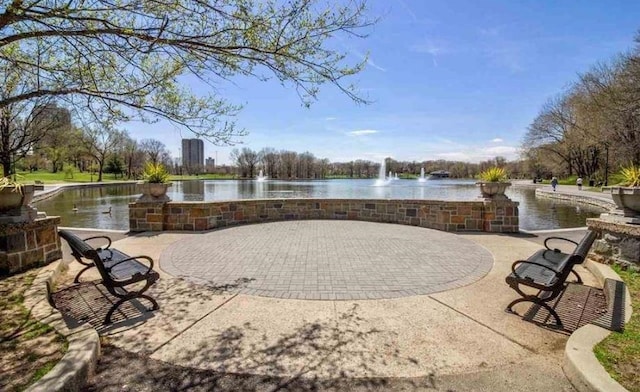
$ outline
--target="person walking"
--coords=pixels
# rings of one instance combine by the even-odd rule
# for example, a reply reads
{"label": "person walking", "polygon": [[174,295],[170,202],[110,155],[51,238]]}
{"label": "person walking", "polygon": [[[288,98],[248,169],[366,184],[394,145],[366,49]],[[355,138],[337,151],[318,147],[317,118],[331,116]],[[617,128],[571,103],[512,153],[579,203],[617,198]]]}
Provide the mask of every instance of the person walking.
{"label": "person walking", "polygon": [[554,176],[555,177],[552,177],[551,181],[551,185],[553,189],[554,193],[556,190],[556,188],[558,183],[558,179]]}
{"label": "person walking", "polygon": [[578,177],[576,181],[577,186],[579,191],[582,190],[583,180],[581,177]]}

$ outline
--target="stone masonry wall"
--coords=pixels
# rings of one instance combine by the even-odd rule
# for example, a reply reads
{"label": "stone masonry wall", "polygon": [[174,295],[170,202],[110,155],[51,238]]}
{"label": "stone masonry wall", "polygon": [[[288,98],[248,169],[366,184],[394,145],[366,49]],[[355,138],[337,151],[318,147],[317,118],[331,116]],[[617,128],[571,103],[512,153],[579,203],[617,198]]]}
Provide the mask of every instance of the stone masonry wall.
{"label": "stone masonry wall", "polygon": [[636,270],[640,272],[640,225],[636,225],[617,222],[594,218],[587,220],[587,224],[590,229],[600,232],[598,237],[591,249],[591,256],[597,261],[608,264],[616,264]]}
{"label": "stone masonry wall", "polygon": [[394,223],[424,227],[453,232],[468,231],[479,231],[512,233],[519,232],[518,203],[510,200],[492,201],[488,200],[468,201],[347,199],[256,199],[212,202],[181,202],[151,203],[135,202],[129,204],[130,228],[131,232],[172,230],[183,231],[200,231],[229,226],[274,221],[314,219],[339,219]]}
{"label": "stone masonry wall", "polygon": [[29,222],[5,224],[0,225],[0,276],[16,273],[47,264],[62,257],[60,241],[57,232],[57,227],[60,222],[60,217],[47,217]]}

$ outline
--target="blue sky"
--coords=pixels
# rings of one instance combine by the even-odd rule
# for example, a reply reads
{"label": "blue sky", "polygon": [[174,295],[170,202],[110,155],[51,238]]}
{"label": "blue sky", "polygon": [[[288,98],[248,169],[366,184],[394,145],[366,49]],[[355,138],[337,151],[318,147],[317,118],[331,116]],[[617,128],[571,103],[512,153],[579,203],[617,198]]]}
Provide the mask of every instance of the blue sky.
{"label": "blue sky", "polygon": [[[266,147],[313,153],[316,157],[339,161],[366,159],[377,161],[387,156],[400,160],[416,160],[449,159],[475,162],[492,158],[498,155],[516,160],[523,135],[545,101],[559,93],[582,72],[595,65],[633,47],[633,39],[640,28],[640,1],[485,1],[369,0],[369,15],[381,18],[366,39],[337,40],[337,45],[356,61],[369,52],[367,68],[353,79],[373,104],[357,105],[328,84],[322,91],[317,102],[308,109],[302,106],[294,90],[273,82],[263,82],[253,79],[240,79],[220,85],[220,92],[232,102],[245,105],[237,120],[238,125],[250,132],[236,148],[246,146],[256,150]],[[179,157],[180,137],[193,137],[190,133],[165,123],[151,125],[129,124],[124,126],[137,139],[152,137],[163,141],[175,156]],[[218,157],[218,163],[229,163],[230,148],[205,143],[205,156]]]}

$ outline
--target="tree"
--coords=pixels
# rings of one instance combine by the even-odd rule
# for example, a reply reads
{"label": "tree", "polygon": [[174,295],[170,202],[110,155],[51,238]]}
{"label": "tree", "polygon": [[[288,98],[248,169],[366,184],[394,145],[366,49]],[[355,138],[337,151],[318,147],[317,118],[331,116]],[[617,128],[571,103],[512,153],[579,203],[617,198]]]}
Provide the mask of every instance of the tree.
{"label": "tree", "polygon": [[[64,109],[52,111],[52,101],[50,97],[39,97],[33,99],[13,102],[0,106],[0,165],[2,165],[4,175],[8,176],[12,171],[12,162],[26,156],[33,148],[48,132],[56,129],[65,121],[61,118],[69,115]],[[26,78],[19,71],[0,59],[0,102],[23,92],[25,87],[22,82]]]}
{"label": "tree", "polygon": [[141,150],[139,148],[137,141],[131,138],[128,134],[124,134],[122,144],[122,152],[126,169],[126,174],[128,179],[135,178],[141,172],[143,163],[144,163],[145,153]]}
{"label": "tree", "polygon": [[166,148],[165,144],[158,140],[154,139],[144,139],[140,141],[140,149],[146,153],[149,160],[154,164],[159,163],[162,156],[165,151],[166,153]]}
{"label": "tree", "polygon": [[[166,119],[216,143],[232,143],[245,132],[236,128],[232,120],[240,107],[226,101],[218,92],[220,82],[239,76],[249,76],[264,80],[271,78],[295,88],[304,104],[309,104],[316,99],[321,86],[330,83],[356,102],[366,102],[346,80],[363,69],[366,59],[349,65],[347,54],[336,49],[334,38],[338,36],[363,37],[362,29],[374,23],[365,18],[365,0],[353,0],[342,6],[332,4],[323,9],[318,0],[293,0],[286,2],[275,0],[183,0],[156,0],[152,2],[137,0],[114,2],[106,0],[57,2],[48,0],[29,2],[9,0],[0,15],[0,66],[13,69],[20,75],[20,88],[0,98],[0,110],[21,102],[46,97],[64,99],[78,109],[86,108],[97,118],[115,123],[133,119],[148,121]],[[201,94],[187,88],[182,82],[188,75],[209,86],[208,93]]]}
{"label": "tree", "polygon": [[256,170],[256,166],[260,160],[259,154],[251,149],[246,147],[242,148],[242,150],[233,149],[230,155],[230,159],[235,163],[238,168],[240,172],[240,176],[243,177],[253,178]]}
{"label": "tree", "polygon": [[123,132],[114,129],[105,125],[97,125],[85,128],[83,138],[81,139],[87,153],[96,160],[98,171],[98,182],[102,182],[102,176],[106,160],[109,156],[123,140]]}
{"label": "tree", "polygon": [[117,178],[117,174],[122,174],[124,170],[123,162],[117,154],[112,154],[107,160],[104,170],[105,173],[109,173],[113,174]]}
{"label": "tree", "polygon": [[37,122],[50,122],[51,124],[46,131],[44,136],[36,146],[36,150],[44,153],[51,163],[51,171],[55,173],[63,169],[63,165],[69,154],[70,146],[74,136],[72,131],[71,116],[69,110],[65,108],[60,108],[54,105],[47,105],[38,117]]}

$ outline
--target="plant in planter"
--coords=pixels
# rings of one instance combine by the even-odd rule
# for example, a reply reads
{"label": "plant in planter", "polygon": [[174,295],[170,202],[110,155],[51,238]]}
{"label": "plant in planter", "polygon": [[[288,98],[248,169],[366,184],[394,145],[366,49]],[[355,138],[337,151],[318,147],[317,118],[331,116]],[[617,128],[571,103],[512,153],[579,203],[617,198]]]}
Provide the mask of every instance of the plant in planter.
{"label": "plant in planter", "polygon": [[613,201],[614,201],[625,217],[636,217],[640,216],[640,166],[631,165],[627,167],[623,167],[617,177],[619,181],[619,184],[610,188]]}
{"label": "plant in planter", "polygon": [[143,173],[144,182],[141,184],[143,196],[139,199],[142,201],[168,201],[170,200],[166,194],[167,192],[167,188],[172,184],[168,182],[169,174],[165,167],[160,163],[155,164],[150,162],[145,165]]}
{"label": "plant in planter", "polygon": [[31,202],[34,194],[35,189],[34,185],[26,185],[17,182],[8,177],[2,177],[0,180],[0,218],[5,217],[0,222],[17,222],[33,220],[37,214],[36,210],[30,207]]}
{"label": "plant in planter", "polygon": [[507,187],[512,184],[507,180],[507,173],[503,168],[497,167],[492,167],[478,174],[479,180],[476,184],[480,187],[480,190],[483,198],[500,199],[507,199],[504,193]]}

